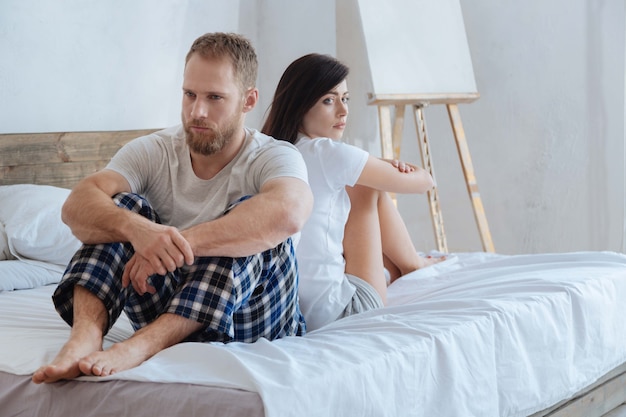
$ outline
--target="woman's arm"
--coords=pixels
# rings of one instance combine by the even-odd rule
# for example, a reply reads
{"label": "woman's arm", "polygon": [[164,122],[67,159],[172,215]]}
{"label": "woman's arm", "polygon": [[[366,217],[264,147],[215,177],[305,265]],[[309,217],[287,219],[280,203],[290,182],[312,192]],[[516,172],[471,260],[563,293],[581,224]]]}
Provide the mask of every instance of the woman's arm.
{"label": "woman's arm", "polygon": [[402,163],[395,164],[391,161],[383,160],[370,155],[362,172],[357,181],[357,184],[365,186],[383,191],[408,194],[413,193],[424,193],[432,188],[434,184],[432,177],[427,171],[421,168],[410,164]]}

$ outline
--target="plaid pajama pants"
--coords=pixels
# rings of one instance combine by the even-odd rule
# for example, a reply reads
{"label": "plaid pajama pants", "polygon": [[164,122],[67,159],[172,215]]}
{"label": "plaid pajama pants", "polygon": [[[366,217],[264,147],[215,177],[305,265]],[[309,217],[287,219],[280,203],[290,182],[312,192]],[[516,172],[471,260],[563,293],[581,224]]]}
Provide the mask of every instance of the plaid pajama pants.
{"label": "plaid pajama pants", "polygon": [[[260,338],[274,339],[291,335],[304,335],[305,323],[298,304],[297,288],[298,276],[293,244],[290,238],[274,248],[251,256],[238,258],[218,257],[197,257],[192,265],[186,265],[164,275],[152,275],[149,282],[158,290],[155,294],[138,295],[131,286],[123,289],[121,279],[125,264],[134,253],[131,243],[113,243],[90,245],[83,245],[71,260],[53,296],[55,307],[62,318],[71,326],[73,321],[73,289],[76,284],[87,289],[102,301],[108,313],[108,331],[124,310],[135,330],[147,325],[164,313],[172,313],[204,324],[205,328],[187,337],[187,341],[253,342]],[[155,222],[160,222],[157,214],[145,199],[135,194],[123,193],[115,196],[114,200],[118,206],[134,211]],[[244,197],[231,205],[225,214],[237,204],[249,197]]]}

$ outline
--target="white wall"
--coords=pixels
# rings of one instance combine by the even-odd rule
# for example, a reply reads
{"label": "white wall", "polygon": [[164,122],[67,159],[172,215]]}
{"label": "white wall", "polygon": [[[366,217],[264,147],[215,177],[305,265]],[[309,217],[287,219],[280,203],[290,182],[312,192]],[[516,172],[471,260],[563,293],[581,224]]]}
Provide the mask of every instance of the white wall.
{"label": "white wall", "polygon": [[[548,2],[533,0],[524,2],[475,0],[462,2],[471,55],[481,99],[471,104],[459,105],[481,194],[497,252],[513,253],[589,250],[623,250],[624,224],[624,142],[625,20],[624,1],[562,0]],[[481,246],[464,183],[447,115],[442,105],[426,108],[427,123],[449,248],[453,251],[480,250]],[[348,26],[338,30],[338,54],[354,68],[348,86],[359,100],[368,87],[367,79],[361,74],[368,65],[360,46],[347,39],[357,31],[358,19],[348,3],[356,1],[338,2],[338,17]],[[411,196],[398,199],[400,208],[418,247],[431,248],[434,244],[425,198]],[[376,111],[353,99],[349,136],[373,152],[380,152],[378,143],[371,140]],[[402,158],[407,160],[420,161],[412,119],[406,121]]]}
{"label": "white wall", "polygon": [[495,3],[483,0],[463,4],[467,30],[481,99],[464,109],[467,133],[476,159],[477,173],[497,248],[505,252],[531,252],[622,249],[624,217],[624,144],[625,140],[624,101],[625,1],[568,0],[515,2],[510,0]]}
{"label": "white wall", "polygon": [[[460,108],[483,202],[497,251],[504,253],[548,252],[582,250],[624,250],[625,173],[626,40],[624,0],[529,0],[524,2],[476,0],[461,2],[480,99]],[[249,125],[259,127],[281,72],[290,61],[310,51],[334,54],[350,64],[351,116],[347,140],[379,156],[380,149],[375,108],[364,104],[371,82],[353,0],[245,0],[224,2],[217,0],[111,0],[104,2],[93,0],[2,0],[0,10],[0,133],[151,128],[175,124],[180,120],[180,89],[184,56],[192,40],[208,31],[238,31],[250,37],[258,51],[261,68],[259,73],[260,105],[248,116]],[[434,106],[425,109],[449,247],[454,251],[481,249],[445,109]],[[425,251],[435,247],[425,197],[400,197],[399,206],[417,246]],[[403,159],[420,161],[411,118],[406,121]]]}
{"label": "white wall", "polygon": [[179,122],[183,60],[190,45],[197,36],[212,30],[237,31],[239,2],[191,0],[103,0],[3,0],[0,5],[0,127],[2,133],[150,128],[168,126]]}
{"label": "white wall", "polygon": [[258,87],[260,96],[258,106],[247,116],[247,121],[250,126],[260,128],[266,112],[269,106],[277,84],[284,70],[292,61],[305,54],[315,52],[336,55],[335,10],[335,0],[296,1],[278,0],[243,0],[241,10],[240,31],[254,43],[258,55],[259,65]]}

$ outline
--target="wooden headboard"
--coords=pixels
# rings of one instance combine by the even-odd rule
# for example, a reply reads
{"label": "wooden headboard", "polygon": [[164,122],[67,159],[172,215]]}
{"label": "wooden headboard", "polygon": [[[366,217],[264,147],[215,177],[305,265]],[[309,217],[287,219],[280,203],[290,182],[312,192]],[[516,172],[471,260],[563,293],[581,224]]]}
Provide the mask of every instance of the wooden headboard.
{"label": "wooden headboard", "polygon": [[121,146],[133,139],[153,132],[158,129],[139,130],[86,132],[48,133],[20,134],[0,134],[0,185],[19,184],[24,183],[53,185],[66,188],[71,188],[80,180],[86,176],[102,169]]}

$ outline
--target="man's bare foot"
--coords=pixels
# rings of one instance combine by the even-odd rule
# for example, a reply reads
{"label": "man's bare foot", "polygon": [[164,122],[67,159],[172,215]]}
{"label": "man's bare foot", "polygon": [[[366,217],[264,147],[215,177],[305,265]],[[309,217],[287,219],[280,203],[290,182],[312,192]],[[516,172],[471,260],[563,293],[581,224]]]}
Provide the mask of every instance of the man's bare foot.
{"label": "man's bare foot", "polygon": [[78,365],[81,372],[86,375],[101,376],[106,376],[129,369],[133,368],[139,365],[147,359],[152,356],[152,353],[145,352],[133,345],[128,341],[113,344],[108,350],[94,352],[80,359]]}
{"label": "man's bare foot", "polygon": [[52,362],[39,368],[32,376],[32,381],[38,384],[55,382],[64,379],[72,379],[82,375],[79,366],[79,360],[86,355],[101,350],[101,343],[90,343],[81,339],[71,339],[65,344]]}

